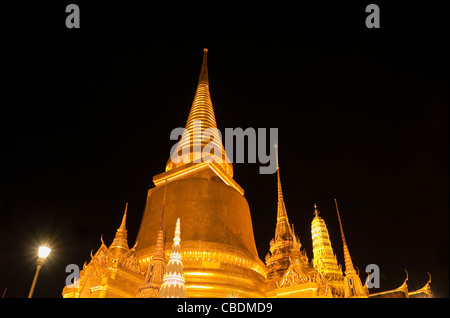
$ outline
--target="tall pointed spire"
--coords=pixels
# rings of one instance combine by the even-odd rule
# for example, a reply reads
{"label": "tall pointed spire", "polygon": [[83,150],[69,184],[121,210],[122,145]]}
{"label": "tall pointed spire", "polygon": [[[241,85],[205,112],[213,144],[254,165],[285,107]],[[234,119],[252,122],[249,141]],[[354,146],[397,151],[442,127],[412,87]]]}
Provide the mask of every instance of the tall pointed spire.
{"label": "tall pointed spire", "polygon": [[275,150],[276,157],[277,173],[277,179],[278,199],[279,201],[283,201],[283,197],[282,190],[281,182],[279,170],[278,153],[278,147],[276,143],[275,144],[274,146]]}
{"label": "tall pointed spire", "polygon": [[343,244],[344,258],[345,266],[344,289],[344,297],[348,298],[350,297],[363,298],[368,297],[369,294],[367,286],[363,285],[359,276],[359,274],[355,270],[351,259],[348,247],[346,242],[344,233],[337,203],[337,199],[334,199],[338,216],[341,233],[342,240]]}
{"label": "tall pointed spire", "polygon": [[278,197],[277,212],[277,221],[275,237],[275,241],[280,240],[278,239],[288,240],[292,239],[292,235],[288,217],[283,196],[280,175],[278,159],[278,147],[276,143],[274,146],[276,155],[277,171],[277,193]]}
{"label": "tall pointed spire", "polygon": [[159,297],[162,298],[186,298],[185,279],[183,269],[183,265],[181,256],[180,237],[181,232],[180,227],[180,219],[178,218],[177,220],[172,249],[169,261],[166,268],[164,275],[163,282],[161,286]]}
{"label": "tall pointed spire", "polygon": [[[231,178],[233,175],[233,167],[225,152],[220,133],[218,130],[209,89],[209,84],[207,62],[207,54],[208,50],[204,49],[203,59],[196,93],[190,111],[186,125],[185,130],[175,148],[173,153],[169,159],[166,166],[166,171],[168,171],[191,162],[198,163],[211,160],[219,164]],[[209,158],[201,155],[204,150]],[[208,146],[206,151],[204,146]]]}
{"label": "tall pointed spire", "polygon": [[283,196],[278,159],[278,147],[276,143],[274,146],[276,155],[277,171],[277,195],[278,199],[277,208],[277,219],[275,231],[275,236],[270,243],[270,250],[266,257],[266,265],[268,269],[268,277],[271,278],[282,276],[289,266],[290,262],[290,258],[295,238],[294,238],[288,218]]}
{"label": "tall pointed spire", "polygon": [[337,199],[334,199],[336,207],[338,217],[343,245],[344,256],[345,266],[345,274],[348,275],[352,274],[356,274],[350,255],[348,247],[346,242],[344,233],[341,220],[337,203]]}
{"label": "tall pointed spire", "polygon": [[141,298],[155,298],[159,297],[159,292],[161,287],[166,266],[164,254],[164,233],[163,229],[164,223],[164,212],[166,200],[167,180],[165,183],[164,196],[162,205],[160,227],[157,237],[154,254],[153,255],[150,264],[149,264],[144,282],[139,288],[138,293],[136,297]]}
{"label": "tall pointed spire", "polygon": [[119,257],[122,252],[130,250],[127,241],[127,236],[126,223],[127,213],[128,203],[126,203],[124,214],[119,228],[117,229],[115,237],[112,243],[109,248],[111,252],[115,257]]}
{"label": "tall pointed spire", "polygon": [[204,47],[204,52],[202,64],[200,73],[199,80],[198,84],[205,84],[209,85],[208,75],[207,60],[207,54],[208,50],[205,48]]}

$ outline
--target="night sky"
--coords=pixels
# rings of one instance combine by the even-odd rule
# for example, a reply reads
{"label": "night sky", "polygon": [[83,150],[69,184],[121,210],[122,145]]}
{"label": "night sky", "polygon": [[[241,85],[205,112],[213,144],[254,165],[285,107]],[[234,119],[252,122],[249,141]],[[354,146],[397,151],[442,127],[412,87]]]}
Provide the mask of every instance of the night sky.
{"label": "night sky", "polygon": [[[41,272],[34,297],[60,297],[66,276],[65,267],[72,263],[82,266],[100,246],[100,235],[109,246],[121,221],[125,205],[129,202],[127,223],[129,246],[134,245],[145,205],[146,193],[153,186],[152,177],[164,171],[173,142],[168,138],[171,130],[185,125],[197,84],[204,47],[208,48],[210,90],[219,130],[228,127],[278,128],[280,171],[287,213],[308,256],[312,259],[311,224],[315,202],[327,225],[338,262],[343,264],[342,243],[333,199],[337,197],[346,238],[353,261],[363,280],[365,265],[375,263],[381,268],[381,288],[375,292],[396,288],[402,284],[408,270],[410,291],[421,288],[432,274],[432,289],[437,297],[448,297],[449,238],[448,153],[449,78],[446,46],[448,39],[446,8],[435,5],[405,2],[396,5],[380,2],[381,29],[365,28],[365,3],[284,7],[279,5],[242,8],[223,3],[203,11],[130,5],[96,5],[80,3],[81,29],[65,28],[65,3],[51,3],[14,6],[5,11],[7,28],[3,39],[2,92],[0,122],[0,292],[7,288],[6,297],[26,297],[36,268],[37,247],[49,239],[52,252]],[[259,164],[234,163],[234,178],[244,189],[251,213],[257,250],[263,261],[275,232],[277,198],[276,175],[259,175]]]}

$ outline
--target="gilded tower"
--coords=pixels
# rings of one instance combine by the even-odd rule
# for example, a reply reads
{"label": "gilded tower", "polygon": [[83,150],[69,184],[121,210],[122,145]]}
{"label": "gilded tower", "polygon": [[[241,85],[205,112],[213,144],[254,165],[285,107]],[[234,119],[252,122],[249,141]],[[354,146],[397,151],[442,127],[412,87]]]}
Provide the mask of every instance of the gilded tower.
{"label": "gilded tower", "polygon": [[183,266],[181,254],[180,242],[181,240],[180,220],[178,217],[177,221],[174,235],[172,248],[169,261],[166,268],[163,279],[160,291],[159,298],[186,298],[185,279],[183,270]]}
{"label": "gilded tower", "polygon": [[278,160],[278,152],[277,145],[275,145],[276,150],[277,174],[277,196],[278,200],[277,207],[277,216],[276,221],[275,236],[270,242],[270,248],[265,260],[268,272],[268,279],[279,278],[283,276],[284,272],[288,269],[290,262],[290,258],[294,240],[292,230],[289,221],[283,196]]}
{"label": "gilded tower", "polygon": [[148,265],[144,282],[139,288],[136,298],[158,298],[160,289],[163,281],[163,277],[166,267],[165,257],[164,252],[164,232],[163,228],[164,224],[164,214],[166,192],[164,195],[162,206],[161,220],[155,247],[154,253]]}
{"label": "gilded tower", "polygon": [[313,262],[314,268],[319,272],[321,276],[327,279],[331,285],[333,295],[338,296],[344,296],[344,280],[341,266],[337,262],[336,256],[333,251],[327,227],[324,220],[319,215],[319,211],[316,204],[314,204],[314,217],[311,224],[311,230],[313,250],[313,256],[314,254]]}
{"label": "gilded tower", "polygon": [[[155,186],[148,191],[146,206],[137,238],[139,242],[136,252],[142,267],[148,267],[155,252],[159,225],[160,208],[166,191],[166,200],[164,216],[164,226],[166,231],[173,232],[178,218],[183,217],[183,242],[180,251],[183,260],[186,292],[186,297],[229,297],[233,294],[237,297],[262,297],[266,272],[263,262],[259,259],[255,243],[249,206],[244,196],[244,191],[233,178],[233,168],[226,156],[222,142],[218,133],[209,88],[207,61],[207,50],[205,49],[197,88],[187,121],[185,130],[176,146],[166,166],[166,172],[154,176],[153,181]],[[164,241],[164,251],[170,251],[171,243],[165,236]],[[210,154],[214,160],[203,157],[203,152]],[[221,152],[211,152],[206,150],[212,148]],[[183,153],[187,146],[190,151]]]}

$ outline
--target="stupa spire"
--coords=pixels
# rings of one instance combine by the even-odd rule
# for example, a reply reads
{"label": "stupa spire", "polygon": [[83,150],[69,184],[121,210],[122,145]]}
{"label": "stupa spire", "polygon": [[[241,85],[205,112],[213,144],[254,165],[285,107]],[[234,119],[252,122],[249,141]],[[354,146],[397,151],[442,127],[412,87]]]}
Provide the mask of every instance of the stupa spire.
{"label": "stupa spire", "polygon": [[276,143],[274,146],[276,155],[277,171],[277,195],[278,199],[277,208],[277,216],[275,232],[275,237],[271,240],[269,252],[266,256],[266,266],[268,269],[268,277],[271,278],[277,276],[282,276],[289,266],[290,262],[290,258],[294,244],[298,244],[300,247],[300,242],[293,236],[293,232],[289,223],[282,190],[278,159],[278,147]]}
{"label": "stupa spire", "polygon": [[163,277],[165,270],[166,266],[164,254],[164,233],[163,229],[164,223],[164,212],[166,200],[167,180],[165,183],[164,196],[162,205],[161,214],[160,228],[158,232],[155,248],[155,250],[150,263],[147,270],[146,276],[144,282],[140,287],[138,293],[136,297],[141,298],[155,298],[159,297],[159,292],[163,281]]}
{"label": "stupa spire", "polygon": [[281,201],[279,200],[283,201],[283,196],[281,182],[279,170],[278,153],[278,147],[276,143],[275,144],[274,146],[275,150],[276,157],[277,173],[277,180],[278,200]]}
{"label": "stupa spire", "polygon": [[[211,160],[219,164],[231,178],[233,175],[233,167],[225,152],[220,133],[218,130],[209,89],[209,83],[207,61],[207,54],[208,50],[205,47],[199,78],[197,89],[195,95],[186,124],[185,130],[176,146],[172,155],[169,159],[166,166],[166,171],[168,171],[191,162],[198,163]],[[208,145],[207,151],[205,151],[209,158],[206,158],[202,153],[206,145]]]}
{"label": "stupa spire", "polygon": [[180,220],[178,217],[177,221],[173,240],[173,244],[171,253],[170,258],[165,271],[162,285],[159,294],[159,298],[186,298],[185,279],[183,269],[183,265],[181,255],[181,250],[180,243],[181,239],[180,234],[181,234],[180,225]]}
{"label": "stupa spire", "polygon": [[204,52],[202,64],[200,73],[198,85],[199,84],[203,83],[209,85],[208,75],[207,60],[207,53],[208,51],[205,47],[203,50]]}
{"label": "stupa spire", "polygon": [[278,147],[276,143],[274,146],[276,155],[277,171],[277,193],[278,197],[277,212],[277,221],[275,237],[275,242],[281,238],[285,240],[291,240],[292,236],[291,230],[284,201],[282,189],[281,182],[278,159]]}
{"label": "stupa spire", "polygon": [[314,215],[317,216],[318,216],[320,212],[319,211],[317,208],[317,206],[315,202],[314,205]]}
{"label": "stupa spire", "polygon": [[356,274],[350,255],[348,247],[346,242],[344,233],[341,220],[337,203],[337,199],[334,199],[336,207],[338,217],[343,245],[344,258],[345,266],[345,274],[348,275],[352,274]]}
{"label": "stupa spire", "polygon": [[369,292],[367,286],[363,285],[359,277],[359,273],[356,272],[353,265],[345,238],[341,220],[337,203],[337,199],[334,199],[338,216],[341,233],[343,244],[344,258],[345,266],[344,289],[344,297],[348,298],[350,297],[363,298],[368,297]]}
{"label": "stupa spire", "polygon": [[122,221],[118,229],[117,229],[115,237],[112,243],[109,248],[109,249],[114,256],[117,257],[124,251],[128,251],[129,247],[127,241],[127,236],[126,223],[127,213],[128,203],[126,203],[125,210],[123,216]]}
{"label": "stupa spire", "polygon": [[342,270],[340,265],[338,265],[336,257],[333,250],[328,230],[324,220],[319,216],[320,212],[318,209],[316,204],[314,204],[314,217],[311,223],[311,232],[313,251],[313,266],[320,274],[328,280],[331,285],[333,294],[336,295],[343,296],[344,292],[344,282]]}

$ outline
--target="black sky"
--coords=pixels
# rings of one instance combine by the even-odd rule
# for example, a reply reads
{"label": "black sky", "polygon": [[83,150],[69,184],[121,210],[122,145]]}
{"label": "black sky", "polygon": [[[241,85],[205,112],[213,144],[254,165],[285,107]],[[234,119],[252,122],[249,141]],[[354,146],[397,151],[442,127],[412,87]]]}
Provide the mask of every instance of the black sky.
{"label": "black sky", "polygon": [[[286,7],[235,8],[230,5],[199,12],[133,5],[97,5],[81,3],[81,30],[65,29],[65,3],[13,6],[8,12],[3,64],[4,89],[0,120],[0,291],[7,287],[6,297],[26,297],[35,269],[35,249],[49,237],[53,251],[41,273],[35,293],[35,297],[60,297],[66,275],[64,266],[73,263],[81,266],[100,245],[100,235],[109,245],[121,220],[125,202],[129,203],[127,226],[130,246],[134,243],[153,176],[164,171],[173,141],[169,140],[170,131],[185,124],[196,88],[204,46],[208,48],[210,91],[219,128],[231,127],[279,128],[280,169],[287,212],[304,248],[312,259],[310,227],[315,202],[328,227],[338,261],[343,264],[342,247],[333,199],[338,198],[346,238],[354,263],[363,274],[366,264],[377,263],[381,271],[381,291],[400,286],[408,269],[410,291],[422,287],[431,273],[433,290],[438,297],[448,297],[448,133],[449,85],[446,42],[449,38],[444,16],[446,9],[428,3],[379,4],[381,9],[381,29],[366,29],[365,24],[365,3]],[[244,189],[251,210],[255,239],[260,257],[263,261],[275,229],[276,207],[276,175],[259,175],[258,164],[234,164],[235,179]]]}

